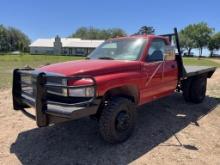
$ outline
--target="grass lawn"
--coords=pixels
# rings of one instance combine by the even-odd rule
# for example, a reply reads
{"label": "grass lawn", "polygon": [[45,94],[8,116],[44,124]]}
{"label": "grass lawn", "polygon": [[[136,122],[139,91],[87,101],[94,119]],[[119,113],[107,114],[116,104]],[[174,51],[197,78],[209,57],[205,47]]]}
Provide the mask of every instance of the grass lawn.
{"label": "grass lawn", "polygon": [[218,60],[219,62],[216,62],[211,59],[207,58],[203,58],[199,59],[198,58],[194,58],[186,57],[188,58],[183,58],[184,64],[187,65],[202,66],[213,66],[220,67],[220,61],[220,60]]}
{"label": "grass lawn", "polygon": [[[37,67],[43,65],[48,64],[65,61],[76,60],[83,59],[82,57],[76,56],[63,56],[43,55],[0,55],[0,89],[10,87],[11,85],[12,76],[12,72],[14,68],[21,68],[25,66],[25,65],[29,65],[31,67]],[[220,67],[220,63],[215,62],[210,60],[211,59],[206,58],[198,60],[197,58],[184,58],[184,64],[187,65],[196,65],[211,66],[215,66]]]}
{"label": "grass lawn", "polygon": [[25,65],[29,65],[31,67],[38,67],[42,65],[48,64],[65,61],[76,60],[82,59],[82,57],[78,56],[62,56],[44,55],[0,55],[0,89],[9,87],[11,86],[12,76],[12,72],[14,68],[21,68],[25,66]]}

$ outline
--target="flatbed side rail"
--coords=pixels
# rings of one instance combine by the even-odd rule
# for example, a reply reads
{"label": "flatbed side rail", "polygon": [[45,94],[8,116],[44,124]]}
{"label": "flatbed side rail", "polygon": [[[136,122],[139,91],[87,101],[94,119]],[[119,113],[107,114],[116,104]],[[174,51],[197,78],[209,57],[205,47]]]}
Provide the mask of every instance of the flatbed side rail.
{"label": "flatbed side rail", "polygon": [[[188,78],[198,76],[204,75],[208,78],[211,78],[216,69],[216,67],[200,66],[188,66],[184,67],[186,68],[186,76],[185,78]],[[184,78],[182,79],[184,80]]]}

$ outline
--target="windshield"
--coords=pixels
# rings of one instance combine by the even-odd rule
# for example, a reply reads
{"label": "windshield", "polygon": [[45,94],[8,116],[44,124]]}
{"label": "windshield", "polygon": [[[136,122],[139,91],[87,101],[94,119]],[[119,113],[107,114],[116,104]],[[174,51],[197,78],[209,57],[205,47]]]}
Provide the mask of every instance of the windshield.
{"label": "windshield", "polygon": [[93,51],[88,57],[90,59],[100,59],[119,60],[137,60],[139,57],[146,42],[146,39],[138,38],[133,38],[129,39],[123,39],[107,41],[102,44]]}

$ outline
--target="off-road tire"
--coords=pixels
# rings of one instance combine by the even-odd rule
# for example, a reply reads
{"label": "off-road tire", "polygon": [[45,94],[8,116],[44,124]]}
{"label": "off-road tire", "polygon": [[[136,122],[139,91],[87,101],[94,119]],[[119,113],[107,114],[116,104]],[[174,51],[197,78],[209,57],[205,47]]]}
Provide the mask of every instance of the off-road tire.
{"label": "off-road tire", "polygon": [[191,81],[193,81],[189,78],[190,79],[183,80],[182,84],[182,88],[183,94],[182,92],[185,101],[188,102],[191,100],[190,95],[191,85]]}
{"label": "off-road tire", "polygon": [[201,103],[204,99],[206,94],[207,78],[206,76],[200,76],[202,77],[198,77],[192,80],[194,81],[191,82],[190,93],[190,101],[194,103]]}
{"label": "off-road tire", "polygon": [[[124,141],[128,139],[134,130],[136,117],[136,108],[133,102],[130,100],[126,98],[122,97],[116,97],[111,99],[110,99],[107,104],[102,110],[99,121],[99,130],[101,135],[104,140],[110,143],[119,143]],[[123,121],[127,121],[127,123],[123,123]],[[123,125],[124,126],[126,127],[124,129]]]}

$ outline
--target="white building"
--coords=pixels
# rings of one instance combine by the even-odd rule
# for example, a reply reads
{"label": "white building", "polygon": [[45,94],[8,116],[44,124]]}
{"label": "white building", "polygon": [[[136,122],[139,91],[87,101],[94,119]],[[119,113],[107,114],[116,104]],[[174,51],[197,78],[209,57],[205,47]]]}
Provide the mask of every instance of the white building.
{"label": "white building", "polygon": [[30,53],[33,54],[55,54],[74,55],[81,55],[85,56],[87,55],[98,46],[104,42],[104,40],[83,40],[79,38],[61,38],[58,36],[54,37],[56,38],[44,39],[38,39],[32,43],[29,47],[30,47]]}

